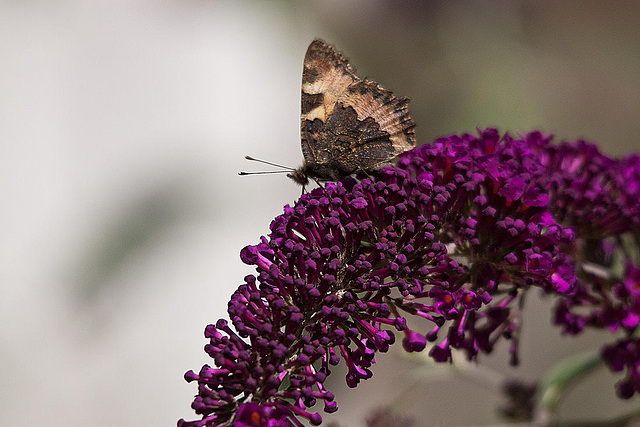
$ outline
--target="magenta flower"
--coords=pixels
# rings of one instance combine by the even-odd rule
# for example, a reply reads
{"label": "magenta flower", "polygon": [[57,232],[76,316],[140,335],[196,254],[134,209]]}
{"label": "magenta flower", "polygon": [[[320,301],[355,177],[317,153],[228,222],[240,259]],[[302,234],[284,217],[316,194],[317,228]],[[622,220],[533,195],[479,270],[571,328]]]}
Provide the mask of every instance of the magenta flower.
{"label": "magenta flower", "polygon": [[[231,297],[228,310],[233,329],[223,319],[205,329],[210,342],[205,348],[217,367],[204,366],[197,375],[190,370],[184,378],[198,383],[198,393],[192,406],[201,419],[189,422],[180,420],[180,426],[301,426],[300,418],[318,426],[323,418],[311,409],[322,400],[325,412],[337,411],[333,394],[322,385],[334,365],[344,360],[348,369],[346,380],[351,387],[372,376],[371,367],[378,352],[386,352],[401,330],[406,351],[421,351],[428,346],[430,356],[439,362],[451,361],[452,351],[461,350],[472,361],[482,352],[490,353],[499,339],[511,340],[511,362],[518,363],[519,311],[524,296],[530,288],[540,288],[560,298],[555,321],[574,335],[587,326],[621,328],[631,333],[637,325],[637,276],[631,272],[615,291],[603,292],[603,279],[589,275],[582,264],[596,253],[586,248],[593,244],[604,253],[619,250],[607,240],[627,231],[639,234],[637,197],[640,190],[640,161],[633,157],[619,162],[606,158],[585,143],[551,146],[550,138],[536,132],[519,139],[488,129],[475,136],[467,134],[442,138],[401,155],[397,164],[359,182],[348,179],[305,194],[271,223],[269,236],[241,251],[241,260],[257,268]],[[425,332],[406,326],[416,316],[432,323]],[[631,367],[628,356],[612,350],[617,366]],[[591,315],[576,314],[578,306],[591,308]]]}

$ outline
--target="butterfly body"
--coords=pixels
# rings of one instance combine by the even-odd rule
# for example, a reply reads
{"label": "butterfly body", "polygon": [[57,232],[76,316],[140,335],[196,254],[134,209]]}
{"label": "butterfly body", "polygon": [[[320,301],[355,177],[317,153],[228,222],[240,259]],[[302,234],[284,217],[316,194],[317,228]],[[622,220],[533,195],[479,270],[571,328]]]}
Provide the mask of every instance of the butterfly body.
{"label": "butterfly body", "polygon": [[306,186],[309,182],[309,177],[318,181],[337,181],[356,172],[359,168],[347,168],[344,164],[329,161],[325,163],[309,163],[305,162],[301,167],[297,168],[294,172],[287,175],[290,178],[301,185]]}
{"label": "butterfly body", "polygon": [[409,99],[398,98],[374,82],[358,78],[348,61],[323,41],[316,39],[310,45],[305,56],[302,84],[301,133],[301,142],[304,159],[303,165],[287,176],[305,186],[310,178],[319,181],[337,181],[359,170],[368,171],[375,170],[387,164],[395,156],[415,146],[415,124],[409,116],[407,106]]}

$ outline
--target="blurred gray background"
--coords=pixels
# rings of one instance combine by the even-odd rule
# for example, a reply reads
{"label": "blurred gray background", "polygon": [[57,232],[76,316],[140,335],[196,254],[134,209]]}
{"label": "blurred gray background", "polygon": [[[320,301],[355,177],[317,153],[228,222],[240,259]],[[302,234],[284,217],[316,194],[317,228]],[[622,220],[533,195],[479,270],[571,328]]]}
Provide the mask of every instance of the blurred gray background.
{"label": "blurred gray background", "polygon": [[[293,166],[300,165],[299,112],[302,59],[309,41],[318,36],[337,46],[360,72],[399,95],[412,98],[410,108],[421,144],[442,135],[492,126],[515,133],[536,129],[554,133],[561,139],[595,140],[611,156],[640,150],[640,2],[552,1],[208,1],[200,0],[94,1],[0,0],[0,333],[0,425],[94,426],[175,425],[177,418],[196,418],[189,406],[197,387],[181,379],[184,372],[210,362],[202,350],[204,325],[226,315],[226,300],[252,269],[239,262],[238,251],[268,232],[269,221],[300,195],[300,188],[282,175],[239,177],[236,171],[262,169],[242,159],[247,154]],[[364,416],[383,403],[416,418],[418,426],[487,425],[498,422],[495,410],[500,400],[491,380],[503,375],[533,380],[571,353],[597,347],[609,337],[606,332],[565,339],[550,325],[550,300],[531,296],[525,314],[520,369],[508,368],[505,342],[491,356],[481,356],[483,372],[452,377],[402,359],[398,351],[379,356],[374,377],[354,390],[345,390],[342,365],[331,378],[341,410],[325,420],[362,427]],[[616,400],[612,386],[616,378],[603,371],[573,392],[560,411],[565,418],[614,416],[638,404]]]}

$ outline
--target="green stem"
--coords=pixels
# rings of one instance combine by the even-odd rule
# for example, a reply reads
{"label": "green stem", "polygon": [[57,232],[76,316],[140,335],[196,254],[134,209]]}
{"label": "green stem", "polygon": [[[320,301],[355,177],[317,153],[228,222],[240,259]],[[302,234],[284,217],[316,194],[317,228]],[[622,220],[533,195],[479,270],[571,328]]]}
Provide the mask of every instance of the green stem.
{"label": "green stem", "polygon": [[604,363],[599,351],[591,351],[585,353],[570,357],[561,362],[551,369],[542,381],[540,385],[540,401],[541,409],[550,413],[555,413],[560,403],[570,388],[587,377],[586,376],[592,373]]}

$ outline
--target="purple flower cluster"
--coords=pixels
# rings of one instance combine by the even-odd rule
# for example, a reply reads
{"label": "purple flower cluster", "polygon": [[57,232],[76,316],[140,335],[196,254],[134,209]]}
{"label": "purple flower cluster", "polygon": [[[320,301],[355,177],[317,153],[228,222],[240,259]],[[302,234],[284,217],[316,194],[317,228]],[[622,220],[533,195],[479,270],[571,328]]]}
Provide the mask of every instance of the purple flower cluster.
{"label": "purple flower cluster", "polygon": [[[512,364],[518,363],[519,311],[525,293],[534,286],[561,298],[555,321],[573,334],[588,326],[615,328],[614,323],[632,334],[640,318],[640,283],[636,269],[628,268],[627,280],[606,290],[606,281],[583,267],[594,254],[589,245],[599,245],[604,259],[612,259],[621,245],[614,240],[624,233],[634,233],[639,244],[638,206],[640,167],[638,157],[613,162],[586,143],[551,145],[550,138],[536,132],[518,139],[489,128],[475,136],[467,134],[440,139],[401,155],[397,164],[359,182],[330,183],[305,195],[272,222],[270,234],[257,245],[244,248],[240,258],[257,269],[233,295],[227,309],[235,330],[222,320],[204,331],[210,342],[205,348],[217,367],[203,366],[198,375],[190,370],[184,378],[198,383],[198,393],[191,407],[203,418],[194,422],[179,421],[179,426],[302,426],[301,418],[316,426],[323,421],[319,413],[309,411],[320,400],[326,413],[338,410],[332,394],[322,383],[342,358],[348,367],[347,384],[352,387],[373,375],[370,369],[377,352],[384,352],[395,342],[397,330],[402,332],[406,351],[423,351],[430,342],[429,355],[439,362],[451,361],[452,349],[462,350],[471,361],[481,352],[490,353],[500,337],[511,340]],[[614,369],[627,369],[639,379],[640,345],[627,343],[604,353]],[[576,314],[579,305],[591,308],[590,315]],[[406,322],[431,325],[419,332]],[[609,308],[615,313],[599,313]]]}
{"label": "purple flower cluster", "polygon": [[619,336],[619,340],[603,349],[602,356],[613,371],[627,370],[627,378],[617,384],[618,395],[622,398],[630,398],[635,392],[640,393],[640,343],[635,336],[640,322],[640,270],[638,256],[640,245],[640,156],[634,155],[619,159],[612,159],[600,153],[595,145],[582,141],[572,144],[549,145],[541,135],[537,144],[542,148],[540,161],[547,173],[538,179],[548,190],[550,197],[550,211],[557,220],[574,228],[576,235],[575,243],[564,251],[571,254],[578,281],[575,292],[559,300],[556,306],[554,320],[567,333],[575,335],[583,331],[586,327],[605,328]]}

